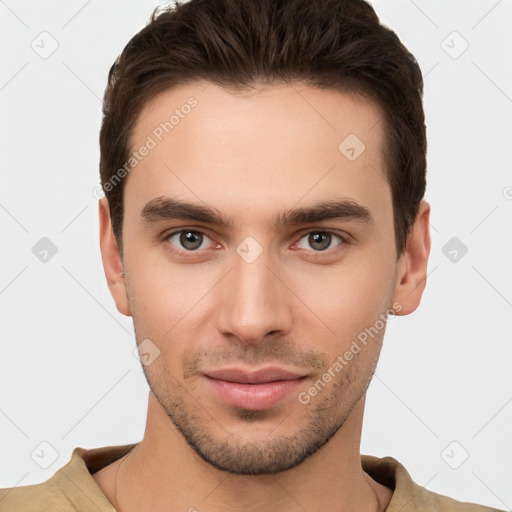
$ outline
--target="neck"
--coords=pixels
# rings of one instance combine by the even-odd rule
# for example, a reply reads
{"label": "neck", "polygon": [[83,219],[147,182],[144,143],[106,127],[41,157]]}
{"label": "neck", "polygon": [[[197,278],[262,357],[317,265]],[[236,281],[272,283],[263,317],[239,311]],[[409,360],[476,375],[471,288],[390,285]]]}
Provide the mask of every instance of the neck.
{"label": "neck", "polygon": [[95,480],[119,512],[142,512],[157,510],[164,512],[187,511],[230,512],[243,509],[259,512],[278,509],[286,512],[328,510],[343,512],[362,511],[369,512],[384,511],[392,495],[391,490],[374,481],[362,470],[359,450],[364,402],[364,396],[338,431],[325,445],[299,465],[287,471],[270,475],[237,475],[216,469],[207,463],[190,447],[161,407],[154,395],[150,393],[146,429],[143,440],[125,456],[95,475]]}

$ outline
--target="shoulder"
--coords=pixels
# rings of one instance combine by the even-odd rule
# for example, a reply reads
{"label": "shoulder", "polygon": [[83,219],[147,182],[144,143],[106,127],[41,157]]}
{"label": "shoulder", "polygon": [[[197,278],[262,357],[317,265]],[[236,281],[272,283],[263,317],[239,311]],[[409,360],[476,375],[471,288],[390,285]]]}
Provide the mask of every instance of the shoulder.
{"label": "shoulder", "polygon": [[427,510],[434,512],[502,512],[501,510],[478,504],[458,501],[452,498],[431,491],[413,481],[406,468],[398,461],[392,457],[388,456],[381,458],[369,455],[362,455],[361,458],[363,470],[379,483],[394,491],[385,512],[422,512]]}
{"label": "shoulder", "polygon": [[438,494],[432,491],[429,491],[422,488],[424,494],[421,500],[433,510],[441,512],[505,512],[498,509],[488,507],[480,504],[458,501],[450,497]]}
{"label": "shoulder", "polygon": [[62,511],[75,510],[71,506],[66,507],[67,500],[57,484],[55,476],[43,483],[24,486],[0,489],[0,512],[10,512],[21,511],[25,512],[58,511]]}
{"label": "shoulder", "polygon": [[78,447],[74,449],[70,461],[64,466],[57,470],[55,474],[46,481],[41,483],[0,489],[0,512],[115,512],[114,508],[97,484],[92,474],[98,471],[130,450],[136,444],[88,449]]}

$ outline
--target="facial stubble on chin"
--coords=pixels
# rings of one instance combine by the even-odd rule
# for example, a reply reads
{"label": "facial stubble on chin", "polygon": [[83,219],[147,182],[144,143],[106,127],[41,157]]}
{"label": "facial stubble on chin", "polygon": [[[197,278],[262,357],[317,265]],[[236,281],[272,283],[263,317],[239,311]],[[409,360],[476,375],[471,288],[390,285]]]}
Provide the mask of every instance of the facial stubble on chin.
{"label": "facial stubble on chin", "polygon": [[[279,473],[297,466],[324,446],[343,426],[356,404],[366,392],[376,367],[378,356],[378,350],[367,369],[353,360],[337,376],[337,380],[330,382],[306,405],[302,404],[295,398],[296,404],[291,413],[287,413],[272,432],[276,432],[296,410],[305,411],[305,419],[299,423],[292,422],[300,426],[295,432],[276,436],[264,442],[256,442],[244,437],[234,436],[226,425],[222,425],[209,410],[208,404],[204,404],[172,376],[162,364],[155,365],[166,358],[154,361],[151,369],[142,367],[150,388],[172,423],[188,444],[202,460],[219,470],[241,475],[266,475]],[[249,425],[264,421],[276,414],[268,410],[259,411],[237,408],[233,408],[233,416]],[[212,433],[212,427],[221,431],[220,438]],[[366,377],[360,378],[363,373]]]}

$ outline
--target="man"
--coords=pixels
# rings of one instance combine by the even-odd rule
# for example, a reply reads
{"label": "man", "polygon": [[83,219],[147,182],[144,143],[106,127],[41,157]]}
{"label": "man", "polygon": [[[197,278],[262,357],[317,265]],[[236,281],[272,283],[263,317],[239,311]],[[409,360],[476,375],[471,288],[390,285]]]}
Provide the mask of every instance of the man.
{"label": "man", "polygon": [[102,187],[106,195],[99,203],[101,252],[107,281],[118,310],[133,319],[143,369],[151,389],[145,435],[140,443],[87,450],[75,448],[71,461],[44,484],[1,490],[0,510],[161,511],[420,511],[490,511],[488,507],[456,501],[419,487],[396,459],[361,455],[359,449],[366,392],[377,363],[389,315],[408,315],[418,307],[424,289],[430,248],[429,205],[425,200],[426,139],[422,102],[423,78],[415,60],[390,30],[382,26],[370,5],[360,0],[206,0],[193,0],[160,13],[129,43],[110,71],[100,138]]}

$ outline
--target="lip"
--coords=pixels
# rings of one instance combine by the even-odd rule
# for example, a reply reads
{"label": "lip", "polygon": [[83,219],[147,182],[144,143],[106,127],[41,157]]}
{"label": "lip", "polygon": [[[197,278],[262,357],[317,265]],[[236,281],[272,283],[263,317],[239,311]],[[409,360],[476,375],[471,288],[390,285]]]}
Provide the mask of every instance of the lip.
{"label": "lip", "polygon": [[300,385],[306,376],[276,367],[270,367],[252,371],[248,371],[237,368],[233,368],[211,371],[204,374],[205,379],[210,388],[225,404],[235,407],[253,410],[261,410],[269,408],[275,405],[286,397]]}
{"label": "lip", "polygon": [[277,381],[292,380],[300,378],[304,376],[304,374],[295,373],[278,367],[267,367],[252,371],[244,370],[240,368],[229,368],[205,372],[205,375],[211,378],[236,383],[255,384],[259,384]]}

